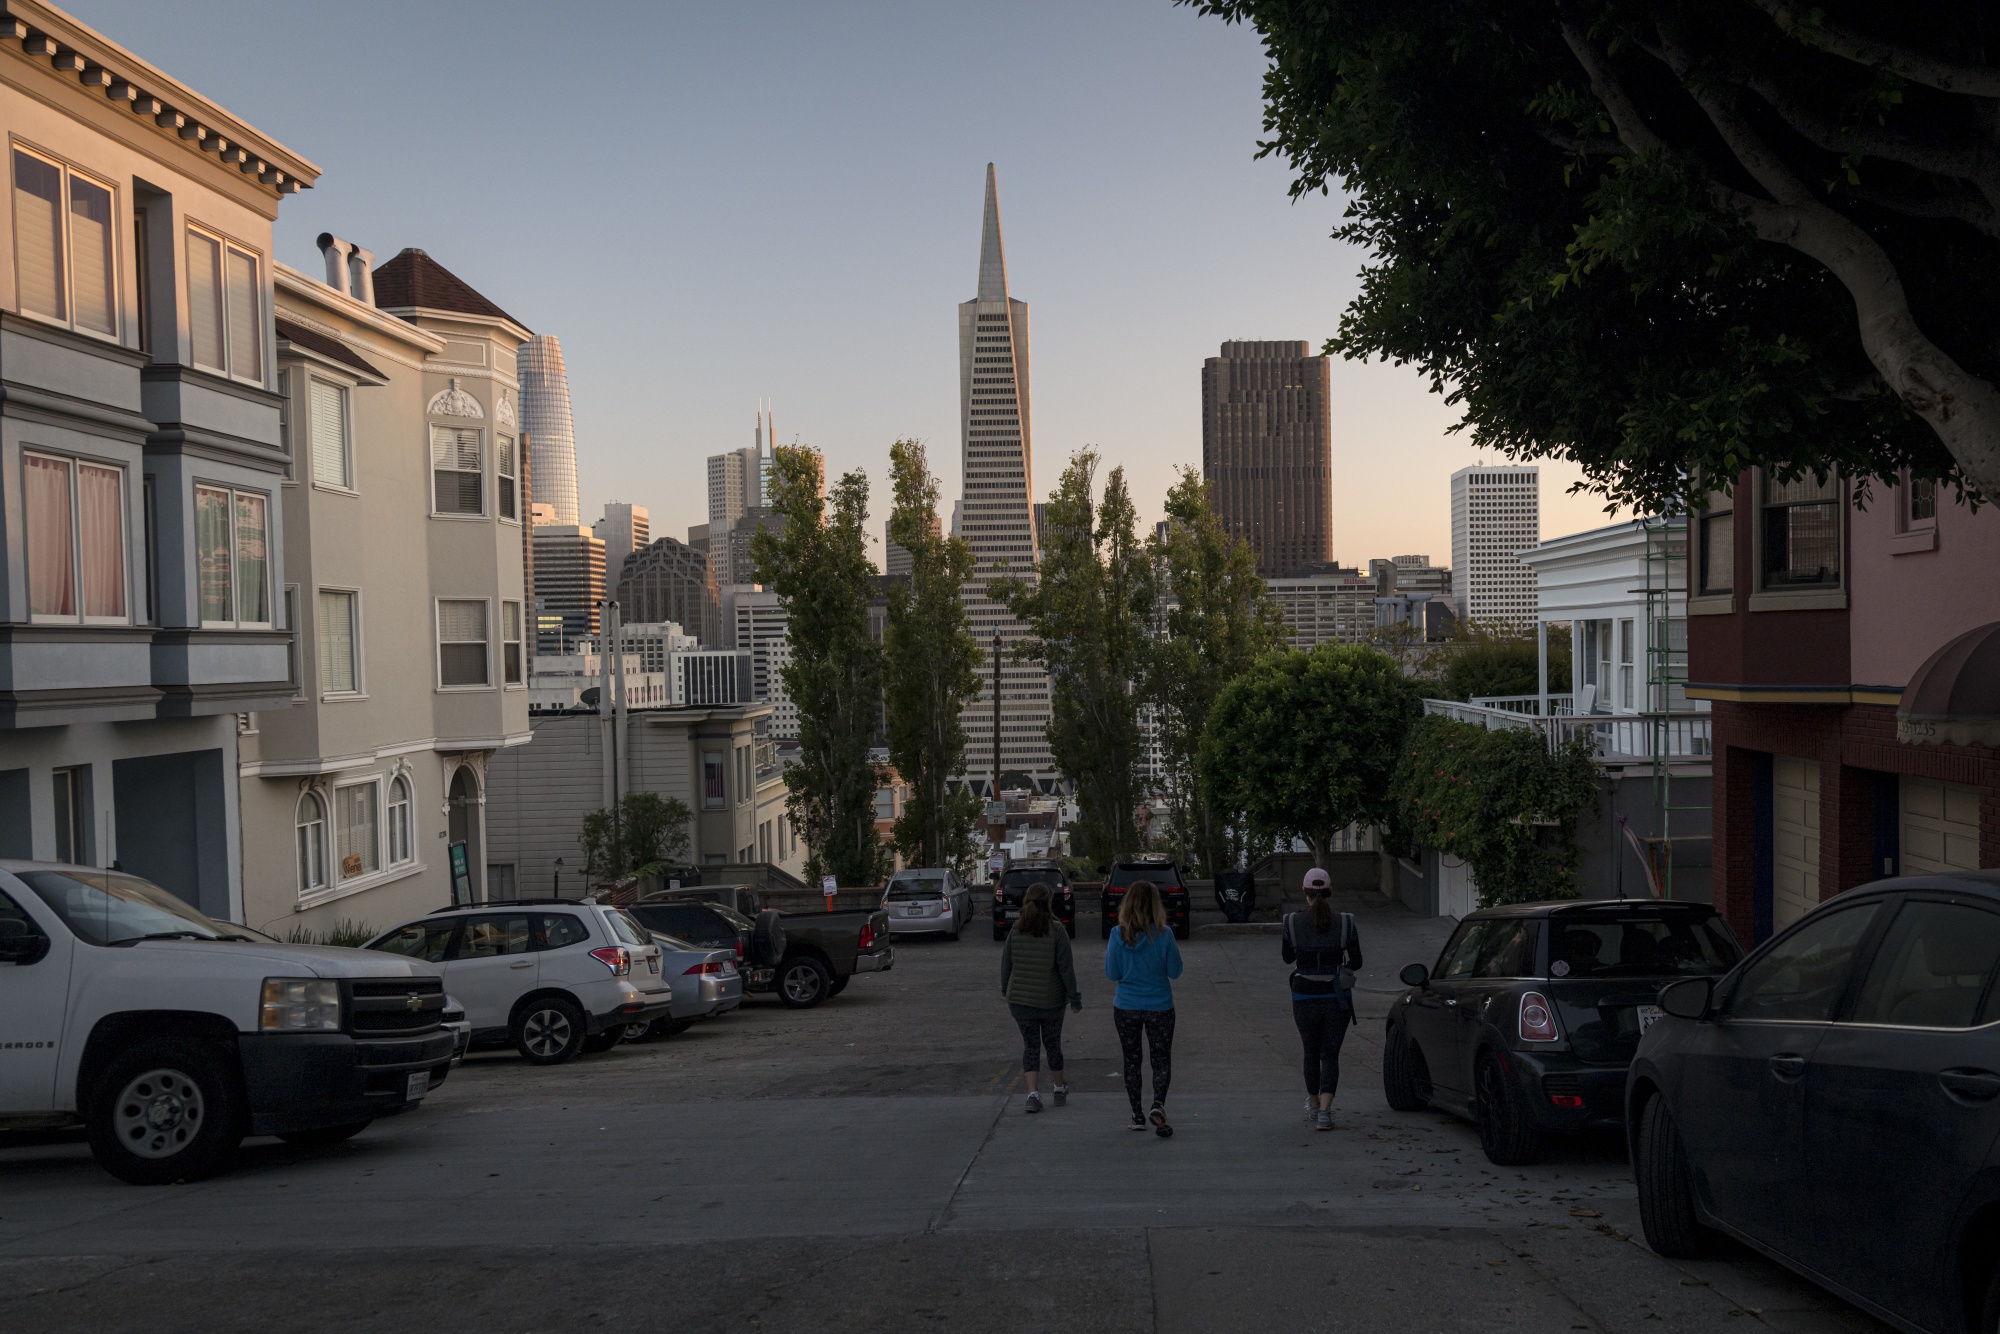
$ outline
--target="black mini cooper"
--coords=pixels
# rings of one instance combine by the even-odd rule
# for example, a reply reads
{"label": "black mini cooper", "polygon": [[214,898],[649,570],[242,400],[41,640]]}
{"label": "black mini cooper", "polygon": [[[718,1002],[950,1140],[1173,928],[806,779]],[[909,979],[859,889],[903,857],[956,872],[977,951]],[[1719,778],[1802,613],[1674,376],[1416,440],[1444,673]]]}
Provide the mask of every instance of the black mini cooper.
{"label": "black mini cooper", "polygon": [[1723,974],[1741,958],[1742,950],[1723,919],[1709,905],[1655,900],[1587,900],[1510,905],[1479,910],[1461,920],[1433,969],[1411,963],[1400,974],[1409,989],[1388,1015],[1383,1064],[1384,1093],[1392,1108],[1408,1112],[1433,1106],[1474,1120],[1487,1158],[1499,1165],[1533,1162],[1543,1135],[1624,1125],[1622,1101],[1626,1076],[1641,1034],[1661,1013],[1656,1002],[1661,985],[1681,978]]}

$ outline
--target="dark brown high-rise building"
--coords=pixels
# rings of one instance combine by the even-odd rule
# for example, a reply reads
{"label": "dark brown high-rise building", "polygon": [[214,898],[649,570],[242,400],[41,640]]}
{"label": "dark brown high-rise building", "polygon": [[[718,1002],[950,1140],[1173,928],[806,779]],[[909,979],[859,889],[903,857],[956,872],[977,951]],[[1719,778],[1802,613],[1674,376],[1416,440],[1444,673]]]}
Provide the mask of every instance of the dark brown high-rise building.
{"label": "dark brown high-rise building", "polygon": [[1331,562],[1330,481],[1330,375],[1328,359],[1311,355],[1306,341],[1224,341],[1219,356],[1205,360],[1202,377],[1204,478],[1210,483],[1212,507],[1225,528],[1248,542],[1256,552],[1259,572],[1268,576],[1309,570]]}

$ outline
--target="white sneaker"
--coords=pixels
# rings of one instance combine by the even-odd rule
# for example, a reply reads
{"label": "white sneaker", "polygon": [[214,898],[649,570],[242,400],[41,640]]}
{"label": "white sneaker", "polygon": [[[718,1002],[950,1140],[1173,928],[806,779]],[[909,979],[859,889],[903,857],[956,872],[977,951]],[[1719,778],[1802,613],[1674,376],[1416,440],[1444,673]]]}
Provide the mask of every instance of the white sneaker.
{"label": "white sneaker", "polygon": [[1042,1109],[1042,1103],[1038,1092],[1032,1092],[1027,1095],[1025,1109],[1027,1113],[1039,1113]]}

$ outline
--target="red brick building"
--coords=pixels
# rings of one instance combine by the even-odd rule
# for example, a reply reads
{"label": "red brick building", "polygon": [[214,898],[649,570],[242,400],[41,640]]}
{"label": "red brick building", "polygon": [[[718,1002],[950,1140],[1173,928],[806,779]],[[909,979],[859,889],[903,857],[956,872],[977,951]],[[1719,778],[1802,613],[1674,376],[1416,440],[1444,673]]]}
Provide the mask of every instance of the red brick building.
{"label": "red brick building", "polygon": [[1997,719],[1952,719],[1910,717],[1916,700],[1964,700],[1996,684],[1969,679],[1998,659],[1942,649],[2000,621],[2000,514],[1988,506],[1976,514],[1927,483],[1872,488],[1860,497],[1851,483],[1781,482],[1753,470],[1697,514],[1689,602],[1689,696],[1713,701],[1715,901],[1744,940],[1762,940],[1826,898],[1883,875],[2000,865],[2000,752]]}

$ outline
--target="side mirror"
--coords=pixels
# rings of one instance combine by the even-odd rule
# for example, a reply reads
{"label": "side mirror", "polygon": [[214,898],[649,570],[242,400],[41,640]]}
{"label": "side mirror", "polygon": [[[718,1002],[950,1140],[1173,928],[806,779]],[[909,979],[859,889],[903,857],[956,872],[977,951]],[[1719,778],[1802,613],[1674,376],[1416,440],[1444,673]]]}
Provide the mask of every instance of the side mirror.
{"label": "side mirror", "polygon": [[1421,988],[1427,986],[1430,976],[1426,965],[1419,963],[1412,963],[1404,967],[1399,974],[1400,981],[1408,987]]}
{"label": "side mirror", "polygon": [[1710,977],[1697,977],[1674,982],[1662,987],[1657,995],[1660,1008],[1667,1014],[1682,1018],[1700,1020],[1709,1016],[1713,1000],[1714,979]]}
{"label": "side mirror", "polygon": [[16,918],[0,919],[0,961],[23,965],[36,963],[46,952],[49,942],[45,936],[31,928],[28,923]]}

